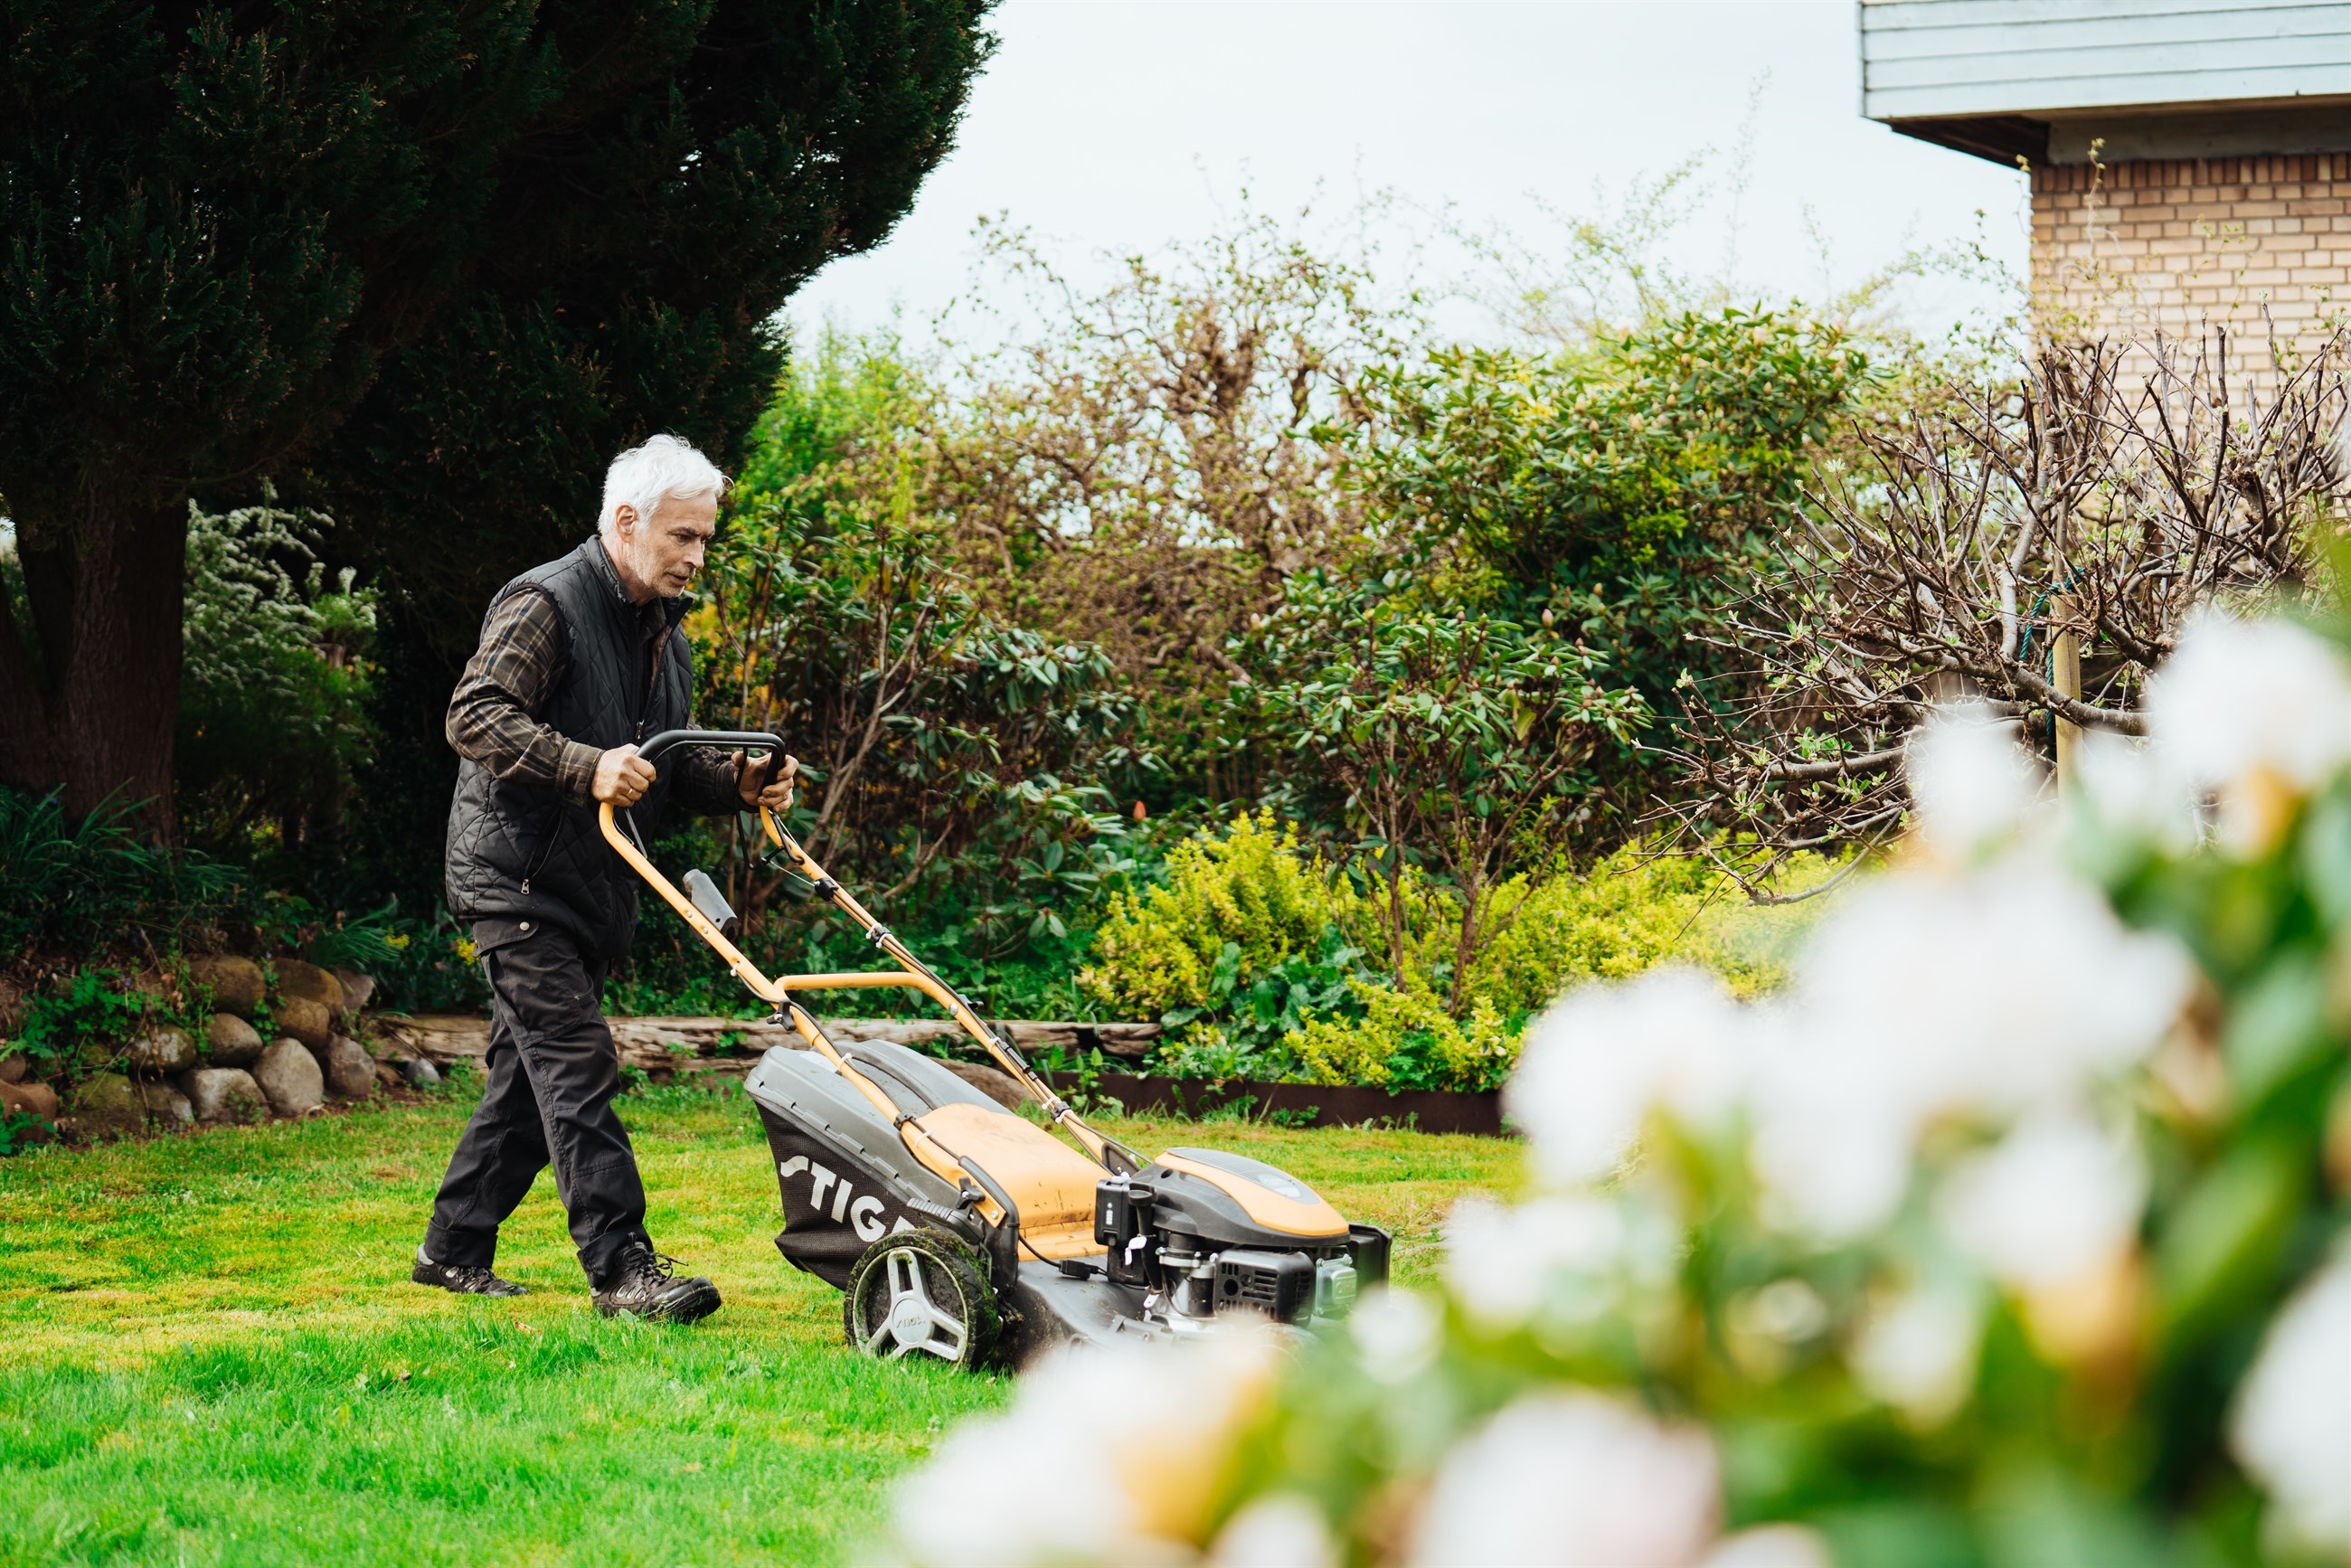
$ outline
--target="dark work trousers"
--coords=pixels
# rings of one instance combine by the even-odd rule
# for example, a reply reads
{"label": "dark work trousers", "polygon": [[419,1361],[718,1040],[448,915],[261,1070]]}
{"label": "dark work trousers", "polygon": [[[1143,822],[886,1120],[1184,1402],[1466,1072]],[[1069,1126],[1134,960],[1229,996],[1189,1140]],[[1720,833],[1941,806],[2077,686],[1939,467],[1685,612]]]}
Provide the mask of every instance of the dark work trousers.
{"label": "dark work trousers", "polygon": [[475,930],[494,1000],[484,1098],[462,1134],[435,1201],[424,1244],[427,1255],[438,1263],[493,1266],[499,1227],[550,1161],[580,1260],[596,1289],[610,1284],[622,1247],[644,1238],[645,1197],[631,1144],[611,1103],[619,1082],[615,1044],[599,1007],[608,962],[587,956],[570,934],[538,922],[483,921]]}

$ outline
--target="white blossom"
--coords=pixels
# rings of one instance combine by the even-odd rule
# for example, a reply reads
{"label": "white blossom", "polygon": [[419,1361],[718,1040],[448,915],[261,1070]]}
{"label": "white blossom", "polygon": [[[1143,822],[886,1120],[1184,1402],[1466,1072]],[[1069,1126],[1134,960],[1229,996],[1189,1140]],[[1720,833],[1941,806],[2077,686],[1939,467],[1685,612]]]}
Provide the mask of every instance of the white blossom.
{"label": "white blossom", "polygon": [[2146,706],[2149,731],[2159,752],[2194,788],[2225,789],[2267,768],[2297,789],[2308,790],[2351,761],[2351,677],[2339,653],[2314,634],[2284,620],[2242,621],[2215,611],[2197,616],[2179,640],[2176,653],[2149,681]]}
{"label": "white blossom", "polygon": [[2276,1515],[2272,1523],[2292,1542],[2351,1554],[2351,1260],[2338,1259],[2301,1289],[2282,1310],[2268,1332],[2252,1369],[2241,1386],[2229,1430],[2231,1448],[2244,1467],[2269,1494]]}
{"label": "white blossom", "polygon": [[1915,828],[1934,850],[1953,860],[1970,859],[2017,829],[2041,791],[2037,772],[2017,744],[2012,725],[2000,721],[1980,704],[1943,708],[1911,736],[1905,748],[1905,773],[1916,811]]}
{"label": "white blossom", "polygon": [[1762,1217],[1775,1228],[1832,1241],[1863,1235],[1884,1224],[1897,1210],[1910,1184],[1917,1115],[1914,1095],[1906,1092],[1900,1036],[1890,1031],[1866,1050],[1827,1040],[1792,1040],[1782,1059],[1759,1076],[1749,1162],[1761,1187]]}
{"label": "white blossom", "polygon": [[1374,1290],[1357,1301],[1348,1319],[1348,1330],[1358,1349],[1360,1364],[1374,1380],[1394,1385],[1407,1383],[1429,1366],[1442,1342],[1443,1320],[1437,1308],[1417,1292],[1391,1286]]}
{"label": "white blossom", "polygon": [[1231,1519],[1218,1535],[1208,1556],[1208,1568],[1329,1568],[1339,1561],[1336,1548],[1322,1516],[1309,1501],[1290,1494],[1276,1493],[1253,1500]]}
{"label": "white blossom", "polygon": [[1524,1325],[1541,1305],[1587,1317],[1613,1303],[1614,1278],[1625,1249],[1626,1229],[1620,1207],[1606,1198],[1562,1194],[1509,1207],[1484,1197],[1467,1198],[1456,1206],[1446,1221],[1444,1278],[1453,1296],[1471,1318],[1491,1331]]}
{"label": "white blossom", "polygon": [[1782,1523],[1756,1527],[1722,1539],[1703,1561],[1701,1568],[1835,1568],[1826,1543],[1816,1531],[1802,1526]]}
{"label": "white blossom", "polygon": [[2015,857],[1960,874],[1891,876],[1857,889],[1821,926],[1800,961],[1796,990],[1776,1043],[1752,1067],[1754,1132],[1750,1156],[1775,1221],[1830,1241],[1858,1238],[1890,1220],[1907,1191],[1916,1137],[1931,1120],[1947,1113],[2003,1121],[2029,1109],[2074,1105],[2100,1080],[2146,1058],[2166,1034],[2189,993],[2192,967],[2171,937],[2126,930],[2094,891],[2046,863]]}
{"label": "white blossom", "polygon": [[1620,985],[1588,987],[1569,995],[1529,1026],[1520,1062],[1504,1091],[1507,1113],[1528,1136],[1537,1170],[1554,1182],[1573,1184],[1604,1177],[1628,1155],[1650,1107],[1663,1101],[1695,1124],[1710,1124],[1735,1103],[1741,1084],[1747,1020],[1717,982],[1690,969],[1669,966]]}
{"label": "white blossom", "polygon": [[1800,964],[1801,1031],[1833,1054],[1883,1056],[1893,1067],[1888,1092],[1917,1113],[1959,1110],[2001,1114],[2074,1098],[2087,1082],[2143,1061],[2166,1034],[2189,993],[2192,966],[2174,939],[2125,928],[2099,893],[2039,857],[2017,857],[1959,877],[1892,876],[1860,888],[1823,922]]}
{"label": "white blossom", "polygon": [[[1007,1568],[1056,1559],[1095,1559],[1143,1564],[1187,1561],[1237,1429],[1259,1406],[1270,1384],[1278,1353],[1269,1334],[1237,1330],[1187,1344],[1091,1347],[1058,1353],[1026,1376],[1007,1412],[961,1425],[901,1492],[897,1512],[898,1541],[914,1563],[971,1568]],[[1007,1506],[1007,1465],[1017,1462],[1023,1473],[1054,1478],[1050,1506]]]}
{"label": "white blossom", "polygon": [[2166,768],[2148,745],[2109,731],[2089,730],[2083,733],[2075,751],[2074,782],[2101,823],[2144,840],[2170,853],[2183,853],[2194,848],[2199,831],[2195,794],[2174,771]]}
{"label": "white blossom", "polygon": [[1981,1316],[1976,1302],[1965,1292],[1947,1286],[1909,1291],[1879,1304],[1872,1312],[1846,1358],[1859,1385],[1866,1391],[1924,1427],[1941,1424],[1964,1403],[1974,1383],[1981,1336]]}
{"label": "white blossom", "polygon": [[2056,1286],[2099,1270],[2134,1240],[2147,1197],[2148,1180],[2144,1160],[2130,1138],[2108,1134],[2079,1115],[2036,1116],[2019,1124],[1998,1145],[1968,1157],[1945,1179],[1935,1204],[1936,1218],[1958,1249],[2007,1285],[2028,1291]]}
{"label": "white blossom", "polygon": [[1508,1407],[1453,1449],[1431,1485],[1406,1560],[1420,1568],[1504,1568],[1508,1565],[1559,1565],[1562,1568],[1688,1568],[1698,1562],[1715,1536],[1719,1499],[1712,1442],[1701,1428],[1666,1426],[1610,1398],[1582,1391],[1532,1395]]}

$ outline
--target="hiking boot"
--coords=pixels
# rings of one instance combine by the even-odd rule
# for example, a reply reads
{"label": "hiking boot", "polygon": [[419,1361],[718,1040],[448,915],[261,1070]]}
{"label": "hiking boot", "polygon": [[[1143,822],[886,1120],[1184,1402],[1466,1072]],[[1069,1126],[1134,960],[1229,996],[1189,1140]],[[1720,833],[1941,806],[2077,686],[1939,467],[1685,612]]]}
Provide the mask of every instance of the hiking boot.
{"label": "hiking boot", "polygon": [[486,1266],[443,1264],[433,1260],[420,1248],[411,1276],[413,1282],[441,1288],[455,1293],[498,1297],[514,1297],[528,1294],[527,1288],[498,1277]]}
{"label": "hiking boot", "polygon": [[636,1241],[622,1250],[611,1283],[592,1292],[593,1306],[601,1314],[610,1317],[625,1314],[649,1321],[693,1322],[709,1315],[722,1304],[716,1286],[705,1277],[678,1277],[676,1261],[654,1251],[647,1242]]}

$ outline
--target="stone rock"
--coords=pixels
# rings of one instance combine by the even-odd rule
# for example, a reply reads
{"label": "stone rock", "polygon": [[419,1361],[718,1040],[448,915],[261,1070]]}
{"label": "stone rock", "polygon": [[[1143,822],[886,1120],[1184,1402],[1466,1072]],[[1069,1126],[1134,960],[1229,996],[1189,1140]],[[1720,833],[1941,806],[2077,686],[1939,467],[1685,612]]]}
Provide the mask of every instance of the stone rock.
{"label": "stone rock", "polygon": [[333,1015],[325,1004],[306,997],[281,996],[273,1011],[273,1017],[280,1031],[314,1050],[323,1050],[333,1032]]}
{"label": "stone rock", "polygon": [[1011,1075],[996,1067],[986,1064],[949,1061],[941,1063],[970,1085],[1008,1109],[1017,1110],[1029,1101],[1029,1096]]}
{"label": "stone rock", "polygon": [[319,1061],[328,1092],[341,1099],[362,1099],[375,1089],[375,1061],[358,1042],[343,1035],[331,1038]]}
{"label": "stone rock", "polygon": [[58,1117],[59,1104],[56,1092],[45,1084],[29,1080],[0,1084],[0,1113],[33,1113],[53,1122]]}
{"label": "stone rock", "polygon": [[317,1002],[328,1011],[331,1019],[339,1018],[344,1007],[344,992],[341,983],[333,973],[318,966],[298,959],[279,959],[275,962],[277,987],[281,1005],[287,999],[298,998]]}
{"label": "stone rock", "polygon": [[92,1075],[75,1092],[72,1108],[76,1127],[81,1135],[91,1140],[133,1136],[144,1131],[147,1124],[147,1103],[138,1086],[119,1073],[104,1072]]}
{"label": "stone rock", "polygon": [[[199,1123],[245,1124],[266,1119],[270,1105],[253,1076],[242,1068],[201,1068],[182,1075],[175,1082],[189,1101]],[[298,1044],[297,1051],[307,1058]]]}
{"label": "stone rock", "polygon": [[26,1058],[20,1054],[0,1055],[0,1082],[13,1083],[22,1082],[30,1077],[30,1064]]}
{"label": "stone rock", "polygon": [[190,961],[190,968],[199,981],[210,989],[216,1009],[250,1019],[262,1003],[266,989],[265,977],[255,961],[242,956],[223,955],[199,957]]}
{"label": "stone rock", "polygon": [[342,998],[341,1008],[346,1018],[362,1011],[371,1000],[376,985],[372,978],[347,966],[338,966],[331,971],[340,984]]}
{"label": "stone rock", "polygon": [[248,1021],[232,1013],[218,1013],[212,1016],[206,1026],[206,1052],[210,1065],[225,1067],[248,1067],[259,1058],[265,1043],[259,1034]]}
{"label": "stone rock", "polygon": [[195,1046],[186,1032],[173,1026],[152,1029],[131,1041],[124,1056],[129,1067],[143,1074],[166,1075],[195,1068],[199,1060]]}
{"label": "stone rock", "polygon": [[298,1039],[278,1039],[265,1050],[250,1074],[274,1113],[282,1117],[298,1117],[318,1109],[324,1103],[324,1076],[309,1048]]}
{"label": "stone rock", "polygon": [[400,1071],[404,1081],[413,1088],[423,1089],[435,1087],[442,1082],[440,1073],[431,1061],[420,1057],[410,1059],[401,1065]]}
{"label": "stone rock", "polygon": [[160,1083],[147,1083],[138,1086],[148,1114],[152,1121],[169,1125],[186,1125],[195,1121],[193,1104],[187,1097],[171,1085]]}

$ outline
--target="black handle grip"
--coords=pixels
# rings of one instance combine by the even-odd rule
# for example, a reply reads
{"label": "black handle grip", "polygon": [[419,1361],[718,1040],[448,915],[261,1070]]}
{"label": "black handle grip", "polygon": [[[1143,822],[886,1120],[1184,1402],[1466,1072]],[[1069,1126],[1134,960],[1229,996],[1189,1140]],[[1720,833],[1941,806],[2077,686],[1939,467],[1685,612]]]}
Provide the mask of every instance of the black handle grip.
{"label": "black handle grip", "polygon": [[677,729],[660,732],[641,744],[638,756],[651,766],[664,751],[680,745],[705,745],[749,749],[767,749],[778,758],[784,753],[784,743],[778,736],[764,732],[716,731]]}

